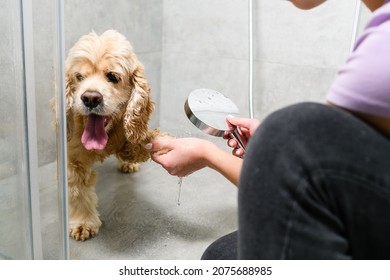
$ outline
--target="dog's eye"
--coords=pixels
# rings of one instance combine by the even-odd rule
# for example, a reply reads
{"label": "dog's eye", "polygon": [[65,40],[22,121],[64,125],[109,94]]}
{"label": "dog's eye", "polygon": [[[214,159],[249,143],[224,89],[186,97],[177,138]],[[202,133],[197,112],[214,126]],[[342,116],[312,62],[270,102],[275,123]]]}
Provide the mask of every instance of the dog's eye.
{"label": "dog's eye", "polygon": [[109,81],[113,83],[118,83],[119,81],[119,77],[115,74],[111,72],[110,72],[106,74],[106,76],[108,80]]}
{"label": "dog's eye", "polygon": [[84,78],[80,73],[76,73],[76,75],[75,76],[78,81],[82,81]]}

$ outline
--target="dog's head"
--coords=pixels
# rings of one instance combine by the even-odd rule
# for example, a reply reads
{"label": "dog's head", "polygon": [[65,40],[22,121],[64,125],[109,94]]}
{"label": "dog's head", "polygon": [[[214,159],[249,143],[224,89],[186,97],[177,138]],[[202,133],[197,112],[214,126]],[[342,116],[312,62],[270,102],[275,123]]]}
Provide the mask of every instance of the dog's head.
{"label": "dog's head", "polygon": [[150,98],[150,90],[144,76],[144,70],[133,51],[132,47],[124,36],[113,30],[108,30],[100,36],[93,32],[82,37],[70,50],[66,62],[66,104],[68,141],[73,137],[73,114],[81,115],[88,119],[83,132],[81,141],[87,150],[103,150],[107,144],[109,132],[117,120],[123,120],[124,130],[127,138],[130,142],[137,143],[145,137],[148,128],[147,124],[154,107],[153,103]]}

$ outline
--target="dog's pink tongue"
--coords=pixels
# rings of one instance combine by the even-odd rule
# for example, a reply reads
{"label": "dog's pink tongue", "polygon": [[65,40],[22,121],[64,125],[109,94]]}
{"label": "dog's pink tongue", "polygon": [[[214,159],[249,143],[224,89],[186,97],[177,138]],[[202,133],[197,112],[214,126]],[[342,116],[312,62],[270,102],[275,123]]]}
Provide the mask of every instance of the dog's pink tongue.
{"label": "dog's pink tongue", "polygon": [[81,141],[84,146],[87,150],[103,150],[107,144],[108,138],[107,134],[104,127],[104,117],[98,115],[92,114],[88,116],[88,121],[82,135]]}

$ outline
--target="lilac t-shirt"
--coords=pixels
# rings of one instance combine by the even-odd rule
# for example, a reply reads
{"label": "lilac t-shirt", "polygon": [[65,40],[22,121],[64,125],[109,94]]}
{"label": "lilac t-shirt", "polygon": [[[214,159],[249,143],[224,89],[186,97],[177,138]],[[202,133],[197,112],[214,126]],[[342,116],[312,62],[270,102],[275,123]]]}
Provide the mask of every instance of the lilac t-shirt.
{"label": "lilac t-shirt", "polygon": [[359,112],[365,113],[390,119],[390,4],[390,0],[386,0],[384,5],[375,11],[364,32],[356,44],[345,65],[340,69],[336,78],[327,96],[329,102],[344,108]]}

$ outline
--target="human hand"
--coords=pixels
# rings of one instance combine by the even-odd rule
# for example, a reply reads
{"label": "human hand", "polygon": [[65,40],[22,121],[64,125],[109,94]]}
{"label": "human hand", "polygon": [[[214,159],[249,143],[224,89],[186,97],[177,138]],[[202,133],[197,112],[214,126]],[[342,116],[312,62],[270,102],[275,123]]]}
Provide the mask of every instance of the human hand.
{"label": "human hand", "polygon": [[150,151],[151,151],[151,159],[162,166],[163,168],[167,170],[170,175],[182,177],[190,174],[207,166],[207,160],[205,155],[208,153],[209,147],[213,144],[208,141],[196,138],[159,138],[153,140],[144,147]]}
{"label": "human hand", "polygon": [[[260,121],[256,119],[244,118],[229,116],[226,119],[230,129],[233,130],[237,127],[239,128],[244,138],[245,137],[248,141],[252,135],[259,125]],[[223,137],[223,138],[228,140],[227,142],[228,146],[233,148],[232,154],[238,157],[242,157],[244,154],[244,150],[240,147],[239,146],[237,140],[233,138],[231,138],[230,133],[231,132],[226,132]]]}

